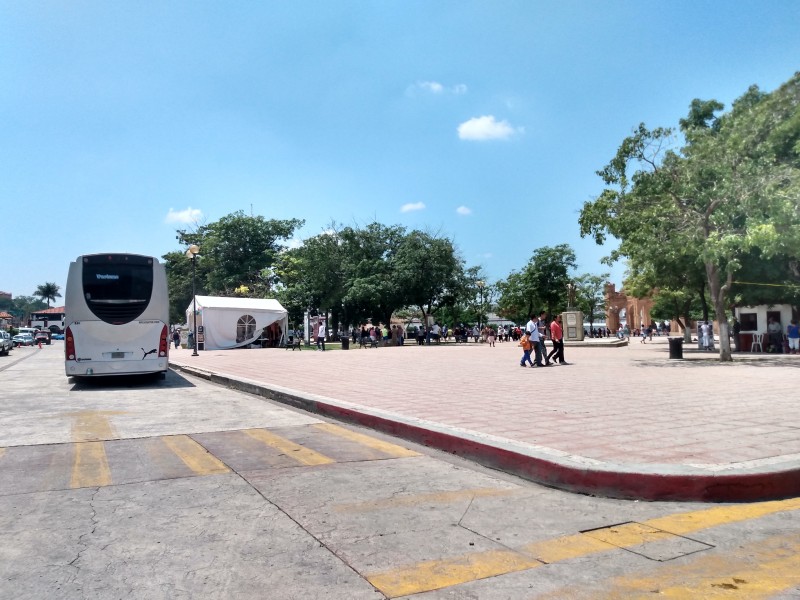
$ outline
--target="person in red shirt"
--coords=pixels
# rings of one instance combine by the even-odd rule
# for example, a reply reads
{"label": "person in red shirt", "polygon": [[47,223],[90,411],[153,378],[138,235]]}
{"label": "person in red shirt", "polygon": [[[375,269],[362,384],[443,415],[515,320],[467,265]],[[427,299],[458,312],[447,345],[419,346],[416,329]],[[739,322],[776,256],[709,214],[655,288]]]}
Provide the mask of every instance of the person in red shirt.
{"label": "person in red shirt", "polygon": [[552,358],[553,363],[558,363],[562,365],[566,365],[568,364],[564,359],[563,327],[562,326],[561,315],[557,315],[550,325],[551,339],[553,346],[553,348],[547,357],[549,361]]}

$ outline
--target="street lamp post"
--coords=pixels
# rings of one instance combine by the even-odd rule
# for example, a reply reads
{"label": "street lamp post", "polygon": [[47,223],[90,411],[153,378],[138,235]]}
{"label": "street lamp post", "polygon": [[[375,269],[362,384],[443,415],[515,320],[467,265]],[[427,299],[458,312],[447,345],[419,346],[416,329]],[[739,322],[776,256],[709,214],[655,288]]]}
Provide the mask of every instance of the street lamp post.
{"label": "street lamp post", "polygon": [[193,244],[187,249],[186,256],[192,260],[192,283],[193,305],[193,352],[191,356],[199,356],[198,351],[197,323],[196,322],[197,313],[196,308],[196,294],[195,290],[196,272],[196,259],[200,250],[198,246]]}
{"label": "street lamp post", "polygon": [[481,322],[482,318],[483,300],[483,293],[485,282],[480,280],[475,283],[479,287],[480,301],[478,315],[478,327],[479,331],[482,331],[482,326]]}

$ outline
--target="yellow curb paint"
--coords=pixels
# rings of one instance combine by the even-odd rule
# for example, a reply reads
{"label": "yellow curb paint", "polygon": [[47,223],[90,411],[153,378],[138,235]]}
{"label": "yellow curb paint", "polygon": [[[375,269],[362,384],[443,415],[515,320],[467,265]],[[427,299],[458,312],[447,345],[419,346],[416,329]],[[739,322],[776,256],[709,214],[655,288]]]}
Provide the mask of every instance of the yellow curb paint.
{"label": "yellow curb paint", "polygon": [[281,452],[290,458],[304,465],[313,466],[334,463],[334,460],[322,454],[290,441],[282,437],[276,435],[263,429],[254,429],[243,431],[249,436]]}
{"label": "yellow curb paint", "polygon": [[562,588],[544,597],[549,598],[567,598],[593,600],[611,600],[619,598],[665,598],[673,600],[709,600],[726,599],[759,600],[773,597],[800,585],[800,541],[795,533],[763,539],[737,548],[732,552],[707,556],[697,556],[690,564],[664,565],[657,568],[654,574],[643,577],[634,574],[614,578],[604,584],[598,582],[590,588]]}
{"label": "yellow curb paint", "polygon": [[75,455],[70,485],[72,489],[88,487],[106,486],[111,485],[112,479],[103,442],[82,442],[75,444]]}
{"label": "yellow curb paint", "polygon": [[703,529],[757,518],[774,513],[790,511],[800,509],[800,498],[792,498],[787,500],[735,505],[720,506],[705,510],[665,516],[644,521],[649,526],[676,534],[684,534]]}
{"label": "yellow curb paint", "polygon": [[228,467],[210,453],[196,441],[185,435],[178,435],[176,436],[166,436],[162,438],[164,443],[191,471],[197,475],[208,475],[226,473],[230,471]]}
{"label": "yellow curb paint", "polygon": [[517,571],[532,569],[544,564],[512,550],[496,550],[465,555],[448,561],[430,561],[383,573],[370,575],[366,577],[370,583],[390,598],[404,596],[447,587],[458,584]]}
{"label": "yellow curb paint", "polygon": [[[545,563],[552,563],[637,545],[647,541],[665,539],[671,535],[680,535],[717,526],[749,520],[775,513],[800,510],[800,498],[743,505],[722,506],[704,510],[669,515],[648,520],[641,523],[631,523],[527,544],[517,551],[492,551],[463,555],[449,559],[429,561],[384,572],[367,575],[367,579],[388,597],[394,597],[434,590],[483,578],[540,566]],[[529,555],[529,559],[504,562],[510,555],[519,556]],[[505,563],[508,570],[502,570]]]}
{"label": "yellow curb paint", "polygon": [[590,537],[582,534],[575,534],[567,536],[533,543],[523,546],[522,551],[548,564],[609,551],[617,548],[594,537]]}
{"label": "yellow curb paint", "polygon": [[421,455],[418,453],[398,445],[380,440],[376,438],[355,432],[331,423],[323,423],[319,424],[315,424],[314,427],[325,432],[353,441],[368,447],[382,452],[390,456],[399,458],[404,457],[415,457]]}
{"label": "yellow curb paint", "polygon": [[400,496],[378,500],[356,503],[335,505],[334,510],[338,512],[355,512],[396,508],[402,506],[416,506],[422,504],[444,504],[464,500],[470,500],[480,497],[511,495],[518,490],[511,489],[477,488],[473,489]]}
{"label": "yellow curb paint", "polygon": [[2,447],[0,447],[0,458],[1,458],[5,455],[6,451],[6,448]]}

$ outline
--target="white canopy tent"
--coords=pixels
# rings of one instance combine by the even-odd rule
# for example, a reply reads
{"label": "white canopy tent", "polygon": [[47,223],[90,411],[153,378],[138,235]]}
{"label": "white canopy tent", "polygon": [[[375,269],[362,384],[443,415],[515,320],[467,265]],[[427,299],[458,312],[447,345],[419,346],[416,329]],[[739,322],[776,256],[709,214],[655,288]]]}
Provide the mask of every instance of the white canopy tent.
{"label": "white canopy tent", "polygon": [[[260,299],[205,296],[196,296],[198,336],[206,350],[228,349],[246,346],[256,341],[267,327],[276,324],[280,326],[278,345],[284,345],[288,327],[288,313],[278,301],[273,299]],[[190,303],[186,310],[187,321],[190,332],[194,330],[193,312],[194,304]]]}

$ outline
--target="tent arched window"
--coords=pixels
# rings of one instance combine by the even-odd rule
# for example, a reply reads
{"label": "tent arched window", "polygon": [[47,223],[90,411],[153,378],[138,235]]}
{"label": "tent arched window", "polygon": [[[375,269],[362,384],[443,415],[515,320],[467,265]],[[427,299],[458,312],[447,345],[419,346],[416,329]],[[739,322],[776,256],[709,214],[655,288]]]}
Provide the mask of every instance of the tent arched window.
{"label": "tent arched window", "polygon": [[240,343],[244,341],[255,337],[256,323],[255,318],[250,315],[243,315],[237,320],[236,342]]}

